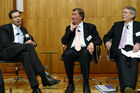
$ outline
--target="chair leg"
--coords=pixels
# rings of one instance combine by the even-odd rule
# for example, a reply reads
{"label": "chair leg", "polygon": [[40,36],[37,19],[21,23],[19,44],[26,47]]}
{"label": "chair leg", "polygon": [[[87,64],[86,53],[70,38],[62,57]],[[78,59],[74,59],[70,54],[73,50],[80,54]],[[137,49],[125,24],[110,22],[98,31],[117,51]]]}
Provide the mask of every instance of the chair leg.
{"label": "chair leg", "polygon": [[12,93],[12,88],[17,81],[23,81],[28,82],[28,80],[26,79],[20,78],[18,74],[19,69],[18,71],[19,67],[16,67],[16,78],[11,79],[7,79],[3,81],[10,81],[14,80],[14,82],[10,85],[10,89],[9,92]]}
{"label": "chair leg", "polygon": [[[81,79],[82,81],[83,76],[82,78],[82,75],[78,76],[73,76],[74,79],[77,79],[75,83],[73,84],[77,84]],[[67,82],[66,81],[67,76],[65,77],[64,78],[63,82]]]}
{"label": "chair leg", "polygon": [[92,78],[89,78],[89,80],[92,80],[98,82],[101,86],[102,84],[101,80],[96,79]]}
{"label": "chair leg", "polygon": [[73,84],[77,84],[81,79],[82,81],[83,76],[82,78],[82,75],[78,76],[76,76],[72,77],[77,79],[75,83]]}

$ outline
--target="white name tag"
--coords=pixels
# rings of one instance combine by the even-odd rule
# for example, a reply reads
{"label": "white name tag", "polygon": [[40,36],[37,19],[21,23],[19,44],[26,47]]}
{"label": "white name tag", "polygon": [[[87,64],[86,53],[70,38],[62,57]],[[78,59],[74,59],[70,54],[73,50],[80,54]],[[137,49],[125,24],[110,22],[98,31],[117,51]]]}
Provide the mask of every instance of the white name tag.
{"label": "white name tag", "polygon": [[25,34],[25,37],[28,38],[29,36],[29,34]]}
{"label": "white name tag", "polygon": [[139,32],[135,33],[137,37],[140,36],[140,30]]}
{"label": "white name tag", "polygon": [[90,41],[92,38],[92,36],[90,35],[85,39],[88,41]]}

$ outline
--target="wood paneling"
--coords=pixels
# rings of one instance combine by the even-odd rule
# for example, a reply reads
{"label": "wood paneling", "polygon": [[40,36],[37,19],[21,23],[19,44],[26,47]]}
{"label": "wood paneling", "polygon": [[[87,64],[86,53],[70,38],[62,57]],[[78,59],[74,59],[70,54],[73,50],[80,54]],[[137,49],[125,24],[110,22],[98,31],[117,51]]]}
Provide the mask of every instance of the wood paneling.
{"label": "wood paneling", "polygon": [[[63,63],[60,59],[62,52],[62,48],[61,39],[65,31],[66,26],[70,24],[71,18],[71,13],[73,8],[78,7],[83,8],[85,12],[85,20],[83,21],[89,22],[95,24],[100,35],[103,40],[103,37],[109,30],[115,21],[120,21],[121,19],[121,14],[124,7],[130,5],[134,7],[138,10],[139,9],[138,4],[140,4],[140,1],[136,0],[86,0],[25,0],[25,13],[26,19],[25,17],[26,22],[25,25],[29,31],[34,37],[38,44],[38,46],[36,49],[38,53],[40,56],[41,60],[44,65],[49,64],[49,55],[44,55],[39,53],[45,51],[50,51],[54,52],[55,51],[59,53],[54,55],[53,56],[53,73],[64,73],[65,71]],[[96,64],[92,62],[91,65],[91,73],[116,73],[117,69],[114,63],[107,61],[106,56],[106,49],[102,43],[101,50],[102,57],[98,64]],[[75,67],[76,72],[80,73],[80,67]],[[140,16],[139,12],[137,15],[137,20],[140,20],[139,16]]]}
{"label": "wood paneling", "polygon": [[[65,73],[65,70],[63,62],[60,59],[62,52],[62,46],[61,39],[65,31],[66,26],[70,24],[71,18],[71,13],[73,8],[78,7],[83,8],[85,11],[85,20],[83,21],[89,22],[95,24],[100,35],[103,40],[103,37],[109,30],[115,21],[120,21],[121,19],[121,14],[124,7],[130,5],[136,8],[137,10],[137,16],[136,20],[140,21],[140,14],[139,10],[140,8],[139,3],[140,5],[140,0],[24,0],[24,10],[23,14],[24,22],[24,26],[28,29],[29,33],[33,36],[38,45],[36,49],[40,59],[44,66],[48,64],[49,64],[49,55],[47,54],[40,54],[40,52],[58,52],[57,54],[53,54],[52,58],[53,72],[54,73]],[[91,65],[91,73],[116,73],[117,71],[115,64],[106,60],[106,49],[102,43],[101,50],[102,57],[98,64],[96,64],[92,62]],[[13,6],[12,5],[12,0],[0,0],[2,7],[0,10],[1,12],[0,19],[1,17],[2,21],[0,21],[0,25],[8,22],[8,18],[7,13]],[[76,66],[75,70],[79,73],[80,72],[80,68]]]}
{"label": "wood paneling", "polygon": [[13,0],[0,0],[0,5],[1,3],[0,7],[1,5],[0,12],[1,12],[0,15],[0,25],[5,24],[9,22],[8,12],[12,9],[13,9]]}
{"label": "wood paneling", "polygon": [[[1,5],[0,10],[0,25],[6,24],[10,22],[9,19],[8,14],[11,9],[13,9],[13,0],[0,0],[0,7]],[[0,69],[2,69],[2,72],[6,72],[10,71],[11,69],[8,70],[8,69],[5,63],[0,63]]]}

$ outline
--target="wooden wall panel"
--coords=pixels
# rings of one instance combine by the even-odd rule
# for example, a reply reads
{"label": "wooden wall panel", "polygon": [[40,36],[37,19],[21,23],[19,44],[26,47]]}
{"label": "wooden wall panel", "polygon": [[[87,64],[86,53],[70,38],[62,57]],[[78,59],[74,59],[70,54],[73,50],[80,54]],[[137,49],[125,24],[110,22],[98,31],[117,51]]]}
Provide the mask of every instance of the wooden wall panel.
{"label": "wooden wall panel", "polygon": [[[0,10],[0,25],[6,24],[10,22],[9,19],[8,14],[11,9],[13,9],[13,0],[0,0],[0,7],[1,5]],[[13,69],[8,69],[5,63],[0,63],[0,68],[2,71],[3,72],[7,72]]]}
{"label": "wooden wall panel", "polygon": [[[136,0],[86,0],[25,0],[25,9],[24,14],[26,22],[25,25],[29,31],[34,37],[38,44],[38,46],[36,49],[42,62],[44,65],[49,64],[49,56],[47,55],[40,54],[40,52],[50,51],[54,52],[55,51],[59,53],[54,55],[53,56],[53,72],[56,73],[63,73],[65,72],[63,63],[60,59],[62,52],[62,48],[61,39],[65,31],[65,27],[70,24],[71,19],[71,15],[72,9],[76,7],[80,7],[84,9],[86,17],[85,16],[85,21],[88,22],[95,24],[100,35],[103,40],[103,37],[106,32],[107,33],[115,21],[117,21],[121,20],[121,16],[122,10],[125,6],[131,5],[137,9],[137,11],[140,7],[137,6],[140,2],[140,1]],[[102,51],[102,57],[98,64],[92,63],[91,64],[91,73],[115,73],[117,72],[115,64],[106,60],[106,49],[103,43],[101,47]],[[80,72],[79,67],[76,67],[76,72]],[[140,20],[140,18],[137,17],[137,20]],[[140,16],[138,12],[138,16]]]}
{"label": "wooden wall panel", "polygon": [[[103,40],[103,37],[109,30],[115,21],[117,21],[121,20],[121,14],[124,7],[130,5],[136,8],[137,10],[137,16],[136,20],[140,21],[140,11],[139,13],[140,8],[139,3],[140,5],[140,0],[24,0],[24,13],[23,11],[24,23],[25,27],[27,28],[29,32],[34,38],[38,45],[36,49],[40,59],[44,66],[48,64],[48,71],[49,69],[49,55],[47,54],[41,54],[41,52],[57,52],[57,54],[53,54],[52,58],[53,72],[54,73],[65,73],[64,65],[62,61],[60,59],[62,52],[62,48],[61,39],[65,31],[66,26],[70,24],[72,13],[72,9],[76,7],[84,8],[85,12],[85,20],[83,21],[89,22],[95,24],[100,35]],[[107,61],[106,56],[107,52],[105,46],[104,48],[104,44],[102,44],[101,49],[102,49],[101,53],[102,57],[98,64],[96,64],[92,62],[91,65],[91,73],[116,73],[117,71],[115,64],[111,62]],[[3,13],[0,17],[0,18],[4,18],[4,20],[0,21],[0,25],[8,22],[7,11],[13,7],[12,4],[12,0],[0,0],[0,3],[4,3],[2,4],[3,10],[2,8],[0,9],[1,13]],[[77,67],[75,69],[77,73],[79,73],[81,68]],[[7,6],[7,3],[11,5]]]}

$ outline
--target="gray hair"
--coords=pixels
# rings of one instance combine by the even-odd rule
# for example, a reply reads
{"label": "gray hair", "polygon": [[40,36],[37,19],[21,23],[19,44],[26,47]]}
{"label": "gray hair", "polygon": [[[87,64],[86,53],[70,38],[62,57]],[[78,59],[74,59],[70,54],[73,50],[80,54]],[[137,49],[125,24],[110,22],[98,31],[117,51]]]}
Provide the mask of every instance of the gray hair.
{"label": "gray hair", "polygon": [[85,14],[83,9],[79,8],[75,8],[71,11],[76,11],[77,10],[79,14],[82,18],[82,20],[84,20]]}
{"label": "gray hair", "polygon": [[133,7],[131,6],[127,6],[123,9],[127,9],[132,11],[129,13],[134,14],[133,21],[136,17],[136,9]]}

